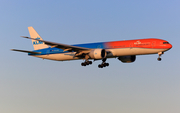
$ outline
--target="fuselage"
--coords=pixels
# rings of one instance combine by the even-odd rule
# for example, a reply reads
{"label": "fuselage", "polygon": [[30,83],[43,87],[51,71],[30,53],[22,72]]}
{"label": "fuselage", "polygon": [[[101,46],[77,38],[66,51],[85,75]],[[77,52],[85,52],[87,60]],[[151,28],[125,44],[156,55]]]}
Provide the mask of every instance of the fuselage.
{"label": "fuselage", "polygon": [[[93,49],[105,49],[107,52],[108,50],[107,58],[112,58],[122,56],[137,55],[156,54],[160,52],[164,52],[172,48],[172,45],[168,42],[166,40],[151,38],[147,39],[143,39],[131,40],[118,41],[104,42],[95,43],[79,44],[73,45],[74,46],[83,47]],[[43,49],[33,51],[36,52],[40,52],[40,54],[35,54],[29,53],[30,56],[38,57],[40,58],[54,60],[61,61],[72,60],[83,59],[79,57],[75,57],[76,52],[74,51],[65,51],[62,49],[61,49],[54,47],[50,47]]]}

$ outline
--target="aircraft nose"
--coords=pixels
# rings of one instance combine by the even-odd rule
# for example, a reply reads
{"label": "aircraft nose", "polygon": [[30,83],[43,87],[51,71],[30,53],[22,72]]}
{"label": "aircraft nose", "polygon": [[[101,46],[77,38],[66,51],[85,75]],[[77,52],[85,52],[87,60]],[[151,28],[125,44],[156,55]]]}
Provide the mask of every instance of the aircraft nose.
{"label": "aircraft nose", "polygon": [[172,47],[171,43],[170,45],[169,43],[168,48],[171,49]]}

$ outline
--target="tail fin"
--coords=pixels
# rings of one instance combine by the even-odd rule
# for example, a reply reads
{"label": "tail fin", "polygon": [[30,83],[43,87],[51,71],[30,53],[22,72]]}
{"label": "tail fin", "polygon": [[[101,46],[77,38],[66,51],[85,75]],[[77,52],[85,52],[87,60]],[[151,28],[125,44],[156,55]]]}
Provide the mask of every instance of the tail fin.
{"label": "tail fin", "polygon": [[[40,41],[32,40],[32,45],[33,43],[34,50],[40,50],[38,49],[48,48],[49,46]],[[33,27],[28,27],[29,33],[31,38],[33,38],[43,40],[40,36],[35,30]]]}

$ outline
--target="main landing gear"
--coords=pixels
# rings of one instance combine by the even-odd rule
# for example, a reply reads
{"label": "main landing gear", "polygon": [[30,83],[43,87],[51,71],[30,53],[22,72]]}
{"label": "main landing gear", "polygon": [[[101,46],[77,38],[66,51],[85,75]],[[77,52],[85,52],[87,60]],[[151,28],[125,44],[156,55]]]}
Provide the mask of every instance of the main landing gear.
{"label": "main landing gear", "polygon": [[[89,58],[90,57],[86,55],[85,58],[85,62],[83,62],[82,61],[81,66],[91,65],[92,63],[93,62],[88,60]],[[104,67],[109,66],[109,63],[106,63],[107,58],[103,58],[105,59],[102,59],[102,63],[98,65],[99,68],[103,68]]]}
{"label": "main landing gear", "polygon": [[109,63],[106,63],[106,58],[102,60],[102,64],[99,64],[98,67],[101,68],[108,66],[109,66]]}
{"label": "main landing gear", "polygon": [[88,61],[89,57],[88,55],[85,55],[85,62],[83,62],[82,61],[81,66],[84,66],[92,64],[92,61]]}
{"label": "main landing gear", "polygon": [[109,66],[109,63],[101,63],[103,64],[99,64],[98,67],[101,68],[108,66]]}
{"label": "main landing gear", "polygon": [[156,59],[159,61],[163,60],[161,59],[163,58],[160,58],[163,53],[164,55],[164,52],[160,52],[158,53],[159,57]]}
{"label": "main landing gear", "polygon": [[82,62],[81,65],[82,66],[84,66],[92,64],[92,61],[84,61],[86,62]]}

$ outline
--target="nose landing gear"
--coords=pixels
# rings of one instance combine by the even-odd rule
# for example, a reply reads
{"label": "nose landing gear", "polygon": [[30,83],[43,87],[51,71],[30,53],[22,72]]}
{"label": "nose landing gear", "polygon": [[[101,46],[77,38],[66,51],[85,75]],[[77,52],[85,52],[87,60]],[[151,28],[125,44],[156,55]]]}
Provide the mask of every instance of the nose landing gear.
{"label": "nose landing gear", "polygon": [[165,53],[164,52],[160,52],[158,53],[159,57],[158,56],[157,60],[160,61],[162,60],[161,55]]}

